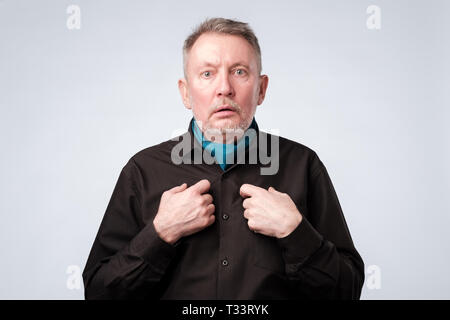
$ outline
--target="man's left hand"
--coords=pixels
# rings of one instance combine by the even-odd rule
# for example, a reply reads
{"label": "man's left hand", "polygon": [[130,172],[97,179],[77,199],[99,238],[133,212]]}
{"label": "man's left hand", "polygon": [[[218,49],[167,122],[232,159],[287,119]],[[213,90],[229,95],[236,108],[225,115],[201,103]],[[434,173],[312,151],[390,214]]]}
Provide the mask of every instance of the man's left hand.
{"label": "man's left hand", "polygon": [[248,221],[248,226],[252,231],[277,238],[283,238],[290,234],[302,221],[302,215],[288,194],[280,192],[271,187],[267,190],[263,188],[249,184],[243,184],[240,189],[240,195],[245,198],[243,202],[244,212],[244,216]]}

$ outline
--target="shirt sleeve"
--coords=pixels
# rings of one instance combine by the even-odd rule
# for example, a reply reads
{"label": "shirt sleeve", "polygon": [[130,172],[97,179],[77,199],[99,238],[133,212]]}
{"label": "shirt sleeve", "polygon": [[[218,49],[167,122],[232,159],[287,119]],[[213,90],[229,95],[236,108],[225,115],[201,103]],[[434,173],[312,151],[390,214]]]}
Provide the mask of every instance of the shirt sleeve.
{"label": "shirt sleeve", "polygon": [[310,299],[359,299],[364,280],[364,262],[355,248],[333,185],[325,167],[316,155],[316,161],[319,165],[310,178],[307,207],[299,209],[303,217],[301,222],[293,232],[284,238],[277,239],[282,249],[285,264],[286,274],[295,291],[302,297]]}
{"label": "shirt sleeve", "polygon": [[87,261],[83,274],[86,299],[142,299],[150,297],[157,298],[159,294],[158,289],[159,284],[175,254],[175,247],[163,241],[157,234],[152,223],[142,225],[141,204],[141,199],[138,186],[139,176],[139,171],[132,158],[122,170],[114,189]]}

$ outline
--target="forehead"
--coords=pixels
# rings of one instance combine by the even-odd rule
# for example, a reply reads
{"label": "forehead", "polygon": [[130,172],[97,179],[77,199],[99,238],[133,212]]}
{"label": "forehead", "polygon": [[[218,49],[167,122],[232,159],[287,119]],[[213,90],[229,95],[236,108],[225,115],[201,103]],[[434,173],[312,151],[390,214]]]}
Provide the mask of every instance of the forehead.
{"label": "forehead", "polygon": [[196,66],[205,62],[214,64],[244,62],[250,65],[256,65],[256,55],[254,50],[247,40],[240,36],[215,33],[204,33],[196,40],[189,53],[189,64]]}

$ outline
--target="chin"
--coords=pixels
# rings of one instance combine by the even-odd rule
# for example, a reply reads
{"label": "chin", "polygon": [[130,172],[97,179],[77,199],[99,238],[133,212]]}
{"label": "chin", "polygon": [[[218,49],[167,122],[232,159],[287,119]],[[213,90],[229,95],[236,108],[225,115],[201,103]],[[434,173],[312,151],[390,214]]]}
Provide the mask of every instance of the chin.
{"label": "chin", "polygon": [[216,120],[212,125],[213,128],[222,129],[234,129],[239,128],[239,125],[240,121],[233,120],[229,119],[219,119],[221,120]]}

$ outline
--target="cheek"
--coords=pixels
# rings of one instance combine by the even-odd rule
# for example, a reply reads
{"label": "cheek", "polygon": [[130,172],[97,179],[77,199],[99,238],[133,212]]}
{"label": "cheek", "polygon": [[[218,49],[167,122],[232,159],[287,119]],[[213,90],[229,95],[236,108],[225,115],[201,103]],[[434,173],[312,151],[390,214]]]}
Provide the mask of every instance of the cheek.
{"label": "cheek", "polygon": [[258,88],[257,88],[252,84],[245,84],[247,85],[242,85],[239,92],[237,92],[237,96],[243,108],[249,109],[253,108],[253,106],[257,104],[258,98]]}
{"label": "cheek", "polygon": [[197,89],[192,92],[191,93],[191,101],[195,110],[195,112],[198,118],[202,119],[208,116],[209,114],[209,108],[213,102],[213,97],[208,90],[201,90]]}
{"label": "cheek", "polygon": [[210,102],[211,98],[211,94],[209,89],[208,91],[208,88],[195,87],[197,88],[192,89],[191,91],[191,95],[192,99],[195,104],[195,106],[201,107]]}

